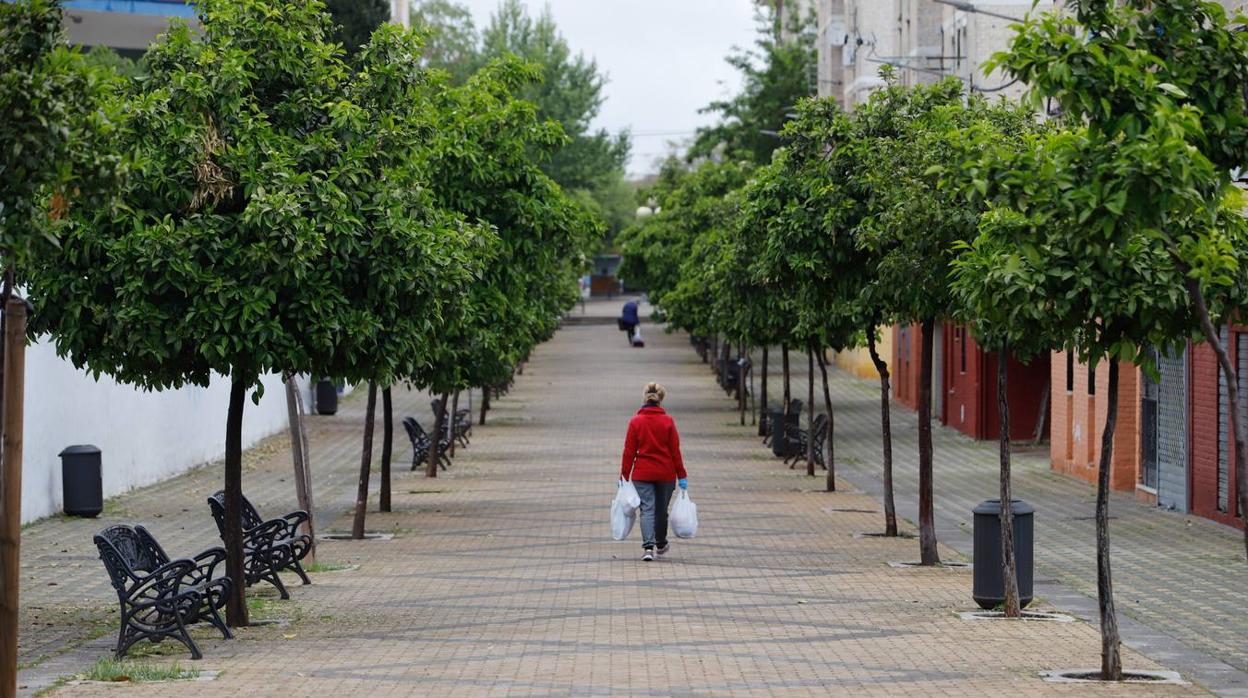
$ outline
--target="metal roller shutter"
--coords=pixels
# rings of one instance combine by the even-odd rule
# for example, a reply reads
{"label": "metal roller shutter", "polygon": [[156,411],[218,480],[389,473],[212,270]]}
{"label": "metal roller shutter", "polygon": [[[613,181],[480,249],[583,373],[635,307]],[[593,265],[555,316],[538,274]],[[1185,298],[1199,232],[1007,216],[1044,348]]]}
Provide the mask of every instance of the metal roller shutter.
{"label": "metal roller shutter", "polygon": [[1161,355],[1159,359],[1160,383],[1158,388],[1157,451],[1158,467],[1158,505],[1184,512],[1188,509],[1188,387],[1187,352],[1185,348],[1176,355]]}

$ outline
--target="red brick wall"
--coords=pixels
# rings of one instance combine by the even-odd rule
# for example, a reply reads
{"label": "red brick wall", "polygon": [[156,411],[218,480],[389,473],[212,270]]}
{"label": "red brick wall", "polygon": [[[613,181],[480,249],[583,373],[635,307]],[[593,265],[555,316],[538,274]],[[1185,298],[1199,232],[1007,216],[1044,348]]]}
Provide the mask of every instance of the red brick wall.
{"label": "red brick wall", "polygon": [[[984,351],[969,333],[961,331],[956,324],[944,324],[941,334],[941,363],[933,368],[943,377],[939,382],[944,391],[940,414],[934,415],[940,421],[976,439],[994,439],[998,438],[997,375],[996,353]],[[1010,382],[1011,434],[1015,439],[1032,438],[1039,414],[1041,397],[1049,374],[1049,358],[1043,357],[1025,365],[1010,357]],[[894,398],[911,409],[917,409],[919,381],[919,352],[921,348],[921,334],[919,325],[911,325],[906,328],[894,327],[893,365],[897,368],[897,377],[894,383]],[[966,371],[962,371],[963,347],[965,342]],[[905,346],[909,346],[909,362],[905,360]]]}
{"label": "red brick wall", "polygon": [[[1242,520],[1233,516],[1236,481],[1234,467],[1233,440],[1228,415],[1222,415],[1227,421],[1228,447],[1232,449],[1229,455],[1229,485],[1230,511],[1219,511],[1217,492],[1217,464],[1220,446],[1218,436],[1218,373],[1216,355],[1206,342],[1191,345],[1190,354],[1191,387],[1190,394],[1190,492],[1192,513],[1242,528]],[[1233,332],[1229,348],[1234,362],[1236,341]],[[1244,331],[1248,328],[1236,326],[1236,330]]]}
{"label": "red brick wall", "polygon": [[[1108,363],[1102,362],[1095,374],[1096,395],[1089,394],[1089,378],[1087,366],[1075,362],[1072,390],[1067,391],[1066,352],[1056,352],[1051,357],[1050,372],[1053,388],[1051,416],[1051,461],[1053,470],[1096,483],[1102,432],[1106,417],[1105,386],[1108,380]],[[1139,418],[1140,414],[1140,375],[1138,370],[1124,365],[1120,370],[1119,405],[1110,475],[1112,489],[1134,492],[1139,476],[1140,450]]]}

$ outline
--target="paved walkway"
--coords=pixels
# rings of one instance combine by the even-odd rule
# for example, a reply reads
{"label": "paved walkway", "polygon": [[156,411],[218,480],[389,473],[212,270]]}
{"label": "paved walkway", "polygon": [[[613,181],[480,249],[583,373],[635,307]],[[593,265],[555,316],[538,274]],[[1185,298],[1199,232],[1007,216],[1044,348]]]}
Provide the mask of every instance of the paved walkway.
{"label": "paved walkway", "polygon": [[[393,540],[321,543],[321,561],[356,564],[356,569],[318,573],[286,603],[252,590],[257,616],[286,622],[244,629],[229,643],[199,631],[206,658],[195,667],[222,672],[215,681],[178,685],[177,693],[212,695],[688,695],[973,695],[990,694],[1139,695],[1140,687],[1049,685],[1036,676],[1044,668],[1097,665],[1100,644],[1095,627],[1082,623],[1008,623],[959,620],[955,612],[969,609],[970,572],[953,569],[897,569],[886,563],[915,557],[915,542],[855,537],[879,526],[878,503],[867,493],[830,493],[773,460],[749,430],[737,426],[733,408],[682,336],[647,328],[645,350],[630,349],[614,326],[588,323],[570,324],[541,349],[450,470],[435,480],[401,470],[395,481],[394,514],[370,513],[369,529],[394,533]],[[32,664],[19,675],[29,694],[52,675],[79,672],[109,649],[114,600],[90,543],[91,532],[115,521],[145,522],[175,552],[185,554],[217,540],[203,499],[219,485],[220,467],[213,466],[114,500],[99,521],[47,520],[26,530],[22,658]],[[668,559],[642,564],[638,541],[611,542],[606,521],[624,427],[646,380],[659,380],[669,388],[668,407],[679,422],[702,524],[699,539],[676,542]],[[335,417],[312,419],[314,469],[323,530],[347,529],[363,407],[357,395]],[[265,512],[292,507],[288,454],[280,437],[248,455],[245,488]],[[63,685],[53,695],[169,695],[169,685]],[[398,413],[428,415],[423,395],[397,394]],[[166,642],[149,661],[188,664],[185,653]],[[868,442],[869,431],[846,416],[840,438]],[[1151,687],[1149,695],[1201,695],[1201,686]],[[1125,658],[1130,669],[1160,668],[1156,662],[1129,648]],[[590,305],[589,317],[614,314],[616,302]],[[411,454],[405,444],[397,450],[399,462]]]}
{"label": "paved walkway", "polygon": [[[1174,668],[1196,673],[1224,693],[1248,696],[1248,586],[1241,533],[1226,526],[1148,505],[1125,493],[1114,493],[1111,499],[1112,563],[1117,609],[1142,625],[1133,631],[1139,642],[1185,656],[1171,663]],[[1045,582],[1051,579],[1092,599],[1096,597],[1095,488],[1090,484],[1050,471],[1047,444],[1038,449],[1025,449],[1013,458],[1013,494],[1035,506],[1036,575],[1041,594],[1060,595],[1065,591]],[[951,429],[934,430],[934,499],[942,541],[969,548],[972,523],[971,509],[983,499],[998,498],[998,458],[995,443],[978,443]],[[851,481],[876,492],[881,489],[878,385],[837,373],[833,389],[837,421],[838,461]],[[901,512],[917,521],[917,414],[894,402],[893,418],[896,495]],[[1095,605],[1082,605],[1094,615]]]}

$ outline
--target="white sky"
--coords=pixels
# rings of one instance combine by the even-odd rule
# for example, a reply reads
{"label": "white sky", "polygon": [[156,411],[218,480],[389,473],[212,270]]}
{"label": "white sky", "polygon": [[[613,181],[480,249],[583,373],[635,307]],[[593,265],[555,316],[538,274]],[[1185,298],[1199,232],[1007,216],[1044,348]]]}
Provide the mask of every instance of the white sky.
{"label": "white sky", "polygon": [[[524,0],[531,14],[537,15],[548,3],[558,27],[573,49],[595,59],[609,81],[604,91],[606,99],[595,125],[614,132],[627,127],[633,131],[633,154],[627,170],[632,177],[653,171],[655,159],[667,153],[667,141],[687,138],[698,126],[712,124],[715,116],[698,114],[698,108],[736,91],[740,84],[739,75],[723,61],[734,45],[749,47],[754,39],[753,0],[546,0]],[[485,26],[500,0],[459,0],[472,10],[478,31]]]}

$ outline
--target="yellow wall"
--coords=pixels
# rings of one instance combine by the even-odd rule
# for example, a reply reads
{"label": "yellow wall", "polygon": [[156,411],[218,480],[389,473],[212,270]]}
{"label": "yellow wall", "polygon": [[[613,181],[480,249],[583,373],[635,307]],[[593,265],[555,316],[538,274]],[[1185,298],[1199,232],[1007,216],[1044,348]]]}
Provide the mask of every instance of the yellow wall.
{"label": "yellow wall", "polygon": [[[868,349],[863,348],[838,352],[835,356],[836,365],[845,371],[860,378],[869,379],[878,379],[879,375],[872,361]],[[880,329],[880,335],[877,344],[877,352],[884,361],[891,364],[892,356],[893,334],[891,327],[885,327]]]}

